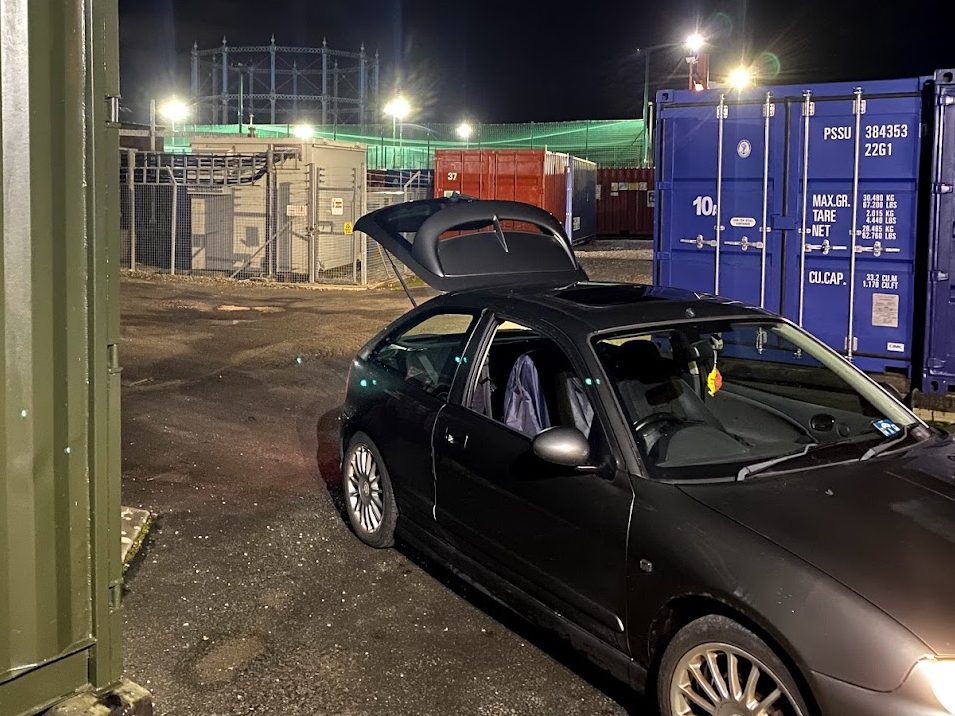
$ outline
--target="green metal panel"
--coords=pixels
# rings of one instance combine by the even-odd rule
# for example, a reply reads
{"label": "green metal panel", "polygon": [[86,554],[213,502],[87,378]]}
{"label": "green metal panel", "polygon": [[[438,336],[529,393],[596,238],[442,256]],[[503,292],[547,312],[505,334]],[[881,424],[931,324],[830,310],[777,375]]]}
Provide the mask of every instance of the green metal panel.
{"label": "green metal panel", "polygon": [[0,402],[0,687],[0,713],[36,710],[88,683],[102,688],[120,677],[119,550],[118,369],[112,348],[118,338],[118,216],[116,192],[118,131],[108,123],[110,95],[118,95],[116,0],[3,0],[0,7],[0,150],[2,248],[0,252],[0,370],[5,380]]}

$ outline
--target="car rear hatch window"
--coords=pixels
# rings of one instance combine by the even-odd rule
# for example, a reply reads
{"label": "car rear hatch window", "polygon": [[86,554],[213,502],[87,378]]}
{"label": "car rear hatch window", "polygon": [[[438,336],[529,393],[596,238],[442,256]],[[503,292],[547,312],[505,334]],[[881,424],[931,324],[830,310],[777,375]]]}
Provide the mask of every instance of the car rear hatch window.
{"label": "car rear hatch window", "polygon": [[537,207],[517,202],[471,200],[464,197],[407,202],[366,214],[356,223],[356,228],[376,241],[433,288],[443,291],[452,291],[484,287],[537,285],[558,286],[568,285],[588,278],[577,262],[570,242],[559,222],[549,213]]}

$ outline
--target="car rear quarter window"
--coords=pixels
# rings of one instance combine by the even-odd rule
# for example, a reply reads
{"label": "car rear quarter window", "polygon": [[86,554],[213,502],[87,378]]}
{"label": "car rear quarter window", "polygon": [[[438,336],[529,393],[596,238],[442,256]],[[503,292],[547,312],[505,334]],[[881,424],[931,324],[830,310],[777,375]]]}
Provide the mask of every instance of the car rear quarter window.
{"label": "car rear quarter window", "polygon": [[385,338],[372,352],[370,360],[429,393],[446,399],[457,368],[463,359],[463,351],[476,318],[474,314],[462,312],[447,312],[430,315],[402,328]]}

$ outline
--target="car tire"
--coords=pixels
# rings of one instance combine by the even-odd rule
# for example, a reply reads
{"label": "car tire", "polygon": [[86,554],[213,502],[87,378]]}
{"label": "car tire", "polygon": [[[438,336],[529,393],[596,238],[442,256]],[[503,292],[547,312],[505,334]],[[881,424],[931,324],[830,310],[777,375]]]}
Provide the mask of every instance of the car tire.
{"label": "car tire", "polygon": [[[786,716],[809,716],[807,706],[789,669],[765,642],[737,622],[719,615],[710,615],[692,621],[681,629],[670,642],[661,659],[657,683],[657,697],[660,713],[664,716],[677,716],[681,714],[728,713],[752,714],[761,712],[757,705],[778,689],[780,693],[771,706],[775,709],[764,712]],[[714,677],[711,664],[715,665],[719,678]],[[735,664],[736,677],[732,677],[730,670]]]}
{"label": "car tire", "polygon": [[359,431],[351,439],[345,452],[342,467],[342,481],[346,513],[356,535],[365,543],[376,548],[393,547],[398,512],[389,473],[379,450],[368,435]]}

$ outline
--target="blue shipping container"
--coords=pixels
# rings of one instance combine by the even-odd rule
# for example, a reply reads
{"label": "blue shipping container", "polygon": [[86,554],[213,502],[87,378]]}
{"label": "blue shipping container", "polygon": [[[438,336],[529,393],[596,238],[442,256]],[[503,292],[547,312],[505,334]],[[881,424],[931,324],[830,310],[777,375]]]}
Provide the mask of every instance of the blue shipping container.
{"label": "blue shipping container", "polygon": [[955,96],[952,71],[942,70],[931,77],[856,83],[764,87],[745,90],[663,91],[657,94],[656,193],[654,276],[658,284],[716,293],[766,307],[799,323],[868,372],[905,374],[915,388],[931,393],[955,392],[955,290],[952,246],[955,211],[953,207],[955,116],[948,116]]}

